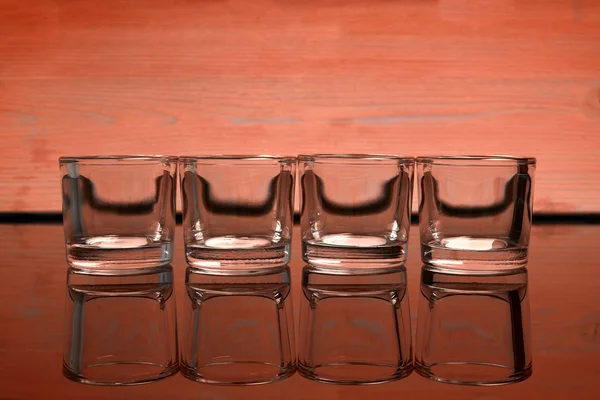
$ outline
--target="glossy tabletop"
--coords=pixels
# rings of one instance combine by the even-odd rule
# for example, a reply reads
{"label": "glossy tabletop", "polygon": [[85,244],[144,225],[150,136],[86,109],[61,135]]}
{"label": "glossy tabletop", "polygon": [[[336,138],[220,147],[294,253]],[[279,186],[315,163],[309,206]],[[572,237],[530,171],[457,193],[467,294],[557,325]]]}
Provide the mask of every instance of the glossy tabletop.
{"label": "glossy tabletop", "polygon": [[[600,399],[600,245],[600,225],[536,225],[533,230],[529,266],[529,283],[533,340],[533,376],[525,382],[501,387],[467,387],[437,383],[413,374],[404,380],[373,386],[343,386],[314,383],[296,375],[284,381],[268,385],[248,387],[211,386],[190,382],[179,375],[150,385],[130,387],[95,387],[78,384],[66,380],[61,374],[66,270],[62,226],[58,224],[2,224],[0,228],[0,279],[2,283],[0,315],[0,400],[51,399],[127,399],[162,400],[167,398],[213,400],[252,399],[272,400],[375,399],[425,398],[451,400],[534,399]],[[414,333],[418,299],[420,263],[417,228],[413,224],[407,266]],[[300,303],[300,274],[302,266],[298,243],[299,233],[296,226],[293,255],[291,264],[295,314]],[[178,307],[183,303],[183,285],[185,265],[181,240],[177,240],[174,264]]]}

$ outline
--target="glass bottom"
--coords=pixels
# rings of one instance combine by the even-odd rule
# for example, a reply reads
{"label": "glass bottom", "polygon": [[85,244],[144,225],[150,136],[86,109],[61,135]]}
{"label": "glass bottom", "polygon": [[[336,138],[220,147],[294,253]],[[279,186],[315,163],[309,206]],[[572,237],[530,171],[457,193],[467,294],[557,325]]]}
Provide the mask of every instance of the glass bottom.
{"label": "glass bottom", "polygon": [[478,362],[440,362],[429,365],[425,365],[417,361],[415,365],[415,371],[422,376],[438,382],[462,385],[477,386],[494,386],[515,383],[522,381],[528,378],[532,375],[532,365],[530,364],[522,370],[517,371],[510,367],[497,364]]}
{"label": "glass bottom", "polygon": [[152,268],[167,265],[172,261],[173,247],[172,242],[158,242],[144,236],[124,236],[109,235],[87,238],[77,243],[67,243],[67,260],[71,267],[82,271],[100,275],[114,275],[134,273],[139,273],[140,269]]}
{"label": "glass bottom", "polygon": [[126,386],[146,384],[160,380],[171,376],[175,374],[179,371],[179,367],[177,363],[165,365],[148,362],[108,362],[92,364],[84,367],[78,372],[71,369],[65,364],[63,364],[63,375],[68,379],[80,383],[93,385],[116,386]]}
{"label": "glass bottom", "polygon": [[387,364],[375,364],[363,362],[339,362],[310,366],[300,364],[298,368],[299,374],[310,380],[326,383],[356,385],[359,384],[377,384],[389,382],[404,378],[411,374],[413,370],[413,365],[411,360],[405,366],[401,367],[397,365]]}
{"label": "glass bottom", "polygon": [[303,240],[303,258],[310,265],[332,269],[343,267],[349,269],[379,269],[402,265],[406,259],[406,243],[398,240],[391,240],[383,235],[360,235],[348,233],[327,234],[318,240]]}
{"label": "glass bottom", "polygon": [[181,363],[181,374],[188,379],[198,382],[221,385],[256,385],[265,384],[285,379],[294,374],[296,370],[296,364],[288,364],[281,366],[273,363],[257,361],[237,361],[233,362],[219,362],[204,365],[197,367],[192,367],[185,363]]}
{"label": "glass bottom", "polygon": [[258,236],[230,236],[213,237],[200,242],[186,244],[186,261],[192,267],[203,269],[225,274],[229,271],[236,272],[277,267],[288,264],[290,259],[290,242],[273,243],[268,237]]}
{"label": "glass bottom", "polygon": [[488,237],[477,237],[461,236],[459,237],[449,237],[439,240],[421,244],[422,260],[425,264],[448,270],[487,273],[493,274],[497,271],[522,268],[527,265],[528,253],[528,248],[500,238]]}

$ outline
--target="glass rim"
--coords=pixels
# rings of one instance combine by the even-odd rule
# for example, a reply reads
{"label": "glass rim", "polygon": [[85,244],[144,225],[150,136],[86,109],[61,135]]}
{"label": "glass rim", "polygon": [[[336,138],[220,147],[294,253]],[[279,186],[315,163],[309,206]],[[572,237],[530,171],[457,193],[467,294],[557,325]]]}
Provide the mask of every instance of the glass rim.
{"label": "glass rim", "polygon": [[433,165],[454,166],[471,166],[475,167],[480,166],[504,166],[527,165],[536,165],[537,161],[535,157],[521,157],[506,155],[439,155],[437,156],[420,156],[416,158],[416,163],[419,164]]}
{"label": "glass rim", "polygon": [[385,154],[350,153],[332,154],[308,154],[298,155],[298,161],[307,161],[319,164],[345,164],[353,162],[376,164],[413,164],[415,161],[415,157]]}
{"label": "glass rim", "polygon": [[260,154],[254,155],[245,154],[239,155],[229,155],[220,154],[216,155],[207,155],[185,156],[180,156],[178,161],[182,163],[197,162],[208,164],[222,163],[224,164],[231,163],[248,162],[253,164],[262,162],[270,164],[279,163],[295,163],[296,157],[292,156],[278,155],[264,155]]}
{"label": "glass rim", "polygon": [[156,155],[141,155],[133,154],[131,155],[105,155],[83,156],[63,156],[59,157],[59,164],[63,165],[66,164],[78,164],[113,165],[122,163],[137,164],[153,164],[165,162],[176,162],[178,158],[177,156]]}

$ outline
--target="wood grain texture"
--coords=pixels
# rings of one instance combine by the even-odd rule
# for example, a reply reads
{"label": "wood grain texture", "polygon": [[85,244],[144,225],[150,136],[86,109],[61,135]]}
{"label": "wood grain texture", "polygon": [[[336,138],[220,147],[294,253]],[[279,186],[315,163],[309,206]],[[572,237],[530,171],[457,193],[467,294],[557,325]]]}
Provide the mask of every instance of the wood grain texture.
{"label": "wood grain texture", "polygon": [[[597,383],[600,372],[600,270],[597,265],[600,254],[597,247],[600,236],[600,226],[534,226],[532,237],[529,270],[529,287],[533,341],[533,376],[523,383],[495,388],[464,387],[435,383],[414,374],[403,380],[394,383],[365,387],[352,387],[318,384],[304,379],[297,375],[280,383],[255,387],[220,387],[197,384],[178,376],[151,385],[125,388],[90,387],[69,382],[61,374],[63,337],[66,266],[62,238],[62,227],[58,225],[0,225],[1,248],[0,279],[3,284],[0,299],[3,305],[0,310],[0,399],[92,399],[163,400],[167,398],[213,400],[257,399],[268,400],[316,400],[331,399],[357,400],[365,398],[423,398],[455,400],[519,399],[572,399],[574,394],[581,400],[599,399],[600,391]],[[408,261],[409,291],[414,331],[418,305],[420,260],[416,251],[411,251]],[[294,241],[291,266],[294,307],[297,314],[300,303],[300,274],[302,265],[298,241]],[[176,277],[176,293],[181,321],[184,290],[184,275],[183,250],[178,242],[174,265]],[[418,236],[417,226],[412,226],[411,241],[416,244]]]}
{"label": "wood grain texture", "polygon": [[600,3],[595,0],[408,0],[404,1],[196,0],[0,0],[0,211],[57,211],[61,208],[56,164],[59,155],[145,153],[177,154],[244,153],[376,152],[406,154],[508,154],[537,156],[539,161],[535,200],[536,212],[600,212],[600,165],[596,160],[600,144]]}

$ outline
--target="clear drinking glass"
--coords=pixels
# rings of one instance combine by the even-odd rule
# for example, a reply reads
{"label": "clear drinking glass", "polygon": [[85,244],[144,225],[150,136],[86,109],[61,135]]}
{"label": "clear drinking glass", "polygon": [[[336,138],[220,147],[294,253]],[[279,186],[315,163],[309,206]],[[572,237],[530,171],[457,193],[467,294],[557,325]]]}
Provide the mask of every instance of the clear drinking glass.
{"label": "clear drinking glass", "polygon": [[300,182],[302,189],[301,220],[303,259],[312,265],[327,268],[382,268],[402,264],[405,260],[410,225],[414,158],[384,155],[341,154],[337,155],[299,155]]}
{"label": "clear drinking glass", "polygon": [[534,177],[536,165],[535,158],[520,158],[501,156],[441,156],[437,157],[417,157],[417,164],[419,195],[419,212],[422,261],[427,264],[455,270],[488,270],[492,272],[502,269],[523,267],[527,262],[528,249],[533,208]]}
{"label": "clear drinking glass", "polygon": [[205,383],[246,385],[267,383],[285,379],[296,371],[296,356],[290,274],[289,266],[261,270],[255,274],[233,275],[211,274],[209,270],[187,268],[186,287],[187,292],[181,339],[181,372],[187,379]]}
{"label": "clear drinking glass", "polygon": [[178,370],[176,305],[173,290],[173,270],[171,266],[164,266],[149,270],[143,270],[137,274],[117,275],[92,275],[70,267],[67,276],[66,321],[66,339],[63,362],[63,375],[69,379],[81,383],[103,385],[132,385],[152,382],[175,374]]}
{"label": "clear drinking glass", "polygon": [[95,274],[136,273],[136,269],[168,265],[172,259],[172,247],[175,224],[175,199],[177,166],[176,157],[158,156],[93,156],[89,157],[63,157],[59,159],[63,200],[63,221],[66,243],[67,261],[72,267],[85,270]]}
{"label": "clear drinking glass", "polygon": [[316,381],[343,384],[361,384],[380,383],[400,379],[409,375],[413,369],[410,311],[405,267],[395,267],[363,274],[346,274],[330,273],[326,269],[306,266],[303,270],[300,322],[299,373],[307,378]]}
{"label": "clear drinking glass", "polygon": [[434,267],[422,266],[415,358],[415,368],[418,373],[428,378],[442,382],[470,385],[497,385],[521,381],[529,377],[532,371],[531,332],[527,272],[525,268],[501,271],[497,274],[463,274],[449,273]]}
{"label": "clear drinking glass", "polygon": [[189,265],[197,268],[210,269],[215,273],[251,273],[257,270],[285,265],[289,262],[293,217],[295,158],[271,156],[200,156],[200,157],[180,157],[181,187],[183,202],[183,221],[186,258]]}

